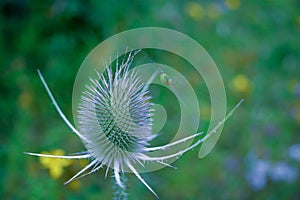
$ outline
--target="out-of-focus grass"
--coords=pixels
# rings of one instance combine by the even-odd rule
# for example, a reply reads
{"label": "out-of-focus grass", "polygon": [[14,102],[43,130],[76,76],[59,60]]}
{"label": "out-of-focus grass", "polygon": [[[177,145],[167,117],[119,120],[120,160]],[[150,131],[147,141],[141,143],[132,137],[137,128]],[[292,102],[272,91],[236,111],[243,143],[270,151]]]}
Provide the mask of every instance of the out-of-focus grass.
{"label": "out-of-focus grass", "polygon": [[[81,168],[79,161],[65,168],[64,173],[58,180],[54,180],[36,158],[23,155],[23,151],[49,151],[59,148],[69,153],[83,150],[83,146],[61,120],[51,104],[37,76],[36,69],[40,68],[68,118],[72,118],[71,101],[72,87],[79,67],[84,58],[92,48],[105,39],[121,31],[142,26],[159,26],[174,29],[189,35],[202,44],[216,62],[223,77],[227,91],[228,107],[232,107],[240,98],[245,97],[245,102],[225,125],[222,135],[215,148],[208,157],[202,160],[197,160],[198,149],[185,155],[175,163],[177,170],[166,169],[143,175],[163,199],[267,199],[291,199],[299,197],[300,185],[299,159],[295,159],[300,151],[290,147],[295,144],[300,144],[299,128],[300,120],[300,40],[300,3],[296,1],[241,1],[237,0],[193,1],[106,1],[33,1],[17,0],[0,2],[0,65],[1,69],[0,88],[1,136],[0,145],[0,196],[5,199],[110,199],[112,195],[111,180],[105,180],[102,171],[65,187],[62,183]],[[202,121],[198,130],[206,130],[210,114],[210,103],[205,84],[190,66],[174,57],[165,61],[170,65],[178,66],[179,71],[187,76],[197,93],[200,103]],[[152,199],[153,197],[142,184],[129,175],[128,185],[129,199]],[[169,57],[162,52],[154,53],[150,57],[155,61],[160,61]],[[158,96],[156,100],[168,106],[169,100],[167,96]],[[168,139],[172,138],[172,130],[167,130],[173,126],[167,124],[164,133]]]}

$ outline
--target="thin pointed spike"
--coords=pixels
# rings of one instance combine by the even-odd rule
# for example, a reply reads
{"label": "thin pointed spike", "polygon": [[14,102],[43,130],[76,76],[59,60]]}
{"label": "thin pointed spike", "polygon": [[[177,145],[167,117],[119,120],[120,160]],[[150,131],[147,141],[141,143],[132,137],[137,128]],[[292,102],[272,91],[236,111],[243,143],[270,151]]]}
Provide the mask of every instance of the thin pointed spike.
{"label": "thin pointed spike", "polygon": [[125,187],[120,178],[118,166],[117,168],[115,164],[114,174],[116,182],[121,188],[125,188]]}
{"label": "thin pointed spike", "polygon": [[162,150],[175,145],[181,143],[186,142],[188,140],[196,137],[203,134],[205,132],[201,132],[197,133],[193,135],[189,136],[174,142],[166,145],[154,147],[145,148],[146,151],[149,151]]}
{"label": "thin pointed spike", "polygon": [[211,136],[212,134],[216,132],[216,131],[232,114],[240,105],[244,100],[245,99],[241,99],[239,103],[227,114],[223,120],[218,123],[216,127],[207,134],[203,138],[199,140],[195,143],[189,147],[183,150],[179,151],[178,152],[167,156],[157,157],[153,157],[143,156],[145,155],[141,156],[140,155],[140,159],[147,161],[155,161],[160,160],[158,161],[164,160],[178,156],[180,156],[186,152],[194,148]]}
{"label": "thin pointed spike", "polygon": [[147,161],[159,161],[169,159],[175,157],[180,156],[190,150],[196,147],[197,146],[206,139],[208,139],[204,137],[203,139],[197,141],[197,142],[185,149],[177,152],[173,154],[165,156],[157,157],[150,157],[140,156],[140,159]]}
{"label": "thin pointed spike", "polygon": [[117,68],[119,64],[119,60],[118,62],[119,58],[118,52],[117,51],[116,62],[116,68]]}
{"label": "thin pointed spike", "polygon": [[168,167],[172,168],[176,170],[178,168],[162,161],[155,161],[157,162]]}
{"label": "thin pointed spike", "polygon": [[80,179],[93,173],[100,169],[103,165],[102,164],[97,167],[93,169],[89,172],[82,175],[73,179],[73,181],[76,180]]}
{"label": "thin pointed spike", "polygon": [[145,181],[139,174],[133,166],[128,162],[127,161],[127,165],[130,169],[135,175],[148,189],[159,199],[158,195],[154,192],[154,191]]}
{"label": "thin pointed spike", "polygon": [[79,155],[85,155],[89,153],[87,151],[83,151],[81,152],[71,153],[70,156]]}
{"label": "thin pointed spike", "polygon": [[28,152],[24,152],[25,154],[35,156],[43,157],[54,158],[69,159],[78,159],[89,158],[92,156],[89,154],[82,155],[66,156],[52,155],[46,154],[32,153]]}
{"label": "thin pointed spike", "polygon": [[[107,178],[110,167],[112,163],[112,159],[108,160],[107,162],[107,166],[105,174],[105,178]],[[107,161],[104,162],[105,164],[106,162]]]}
{"label": "thin pointed spike", "polygon": [[86,138],[82,135],[77,130],[68,120],[63,113],[60,108],[56,101],[49,88],[41,73],[39,69],[37,71],[40,78],[50,98],[54,106],[61,117],[67,125],[75,134],[81,138],[81,139],[86,140]]}
{"label": "thin pointed spike", "polygon": [[98,160],[95,160],[93,161],[88,165],[85,167],[70,179],[63,184],[65,185],[69,183],[84,172],[85,171],[95,164],[97,161]]}
{"label": "thin pointed spike", "polygon": [[233,113],[241,104],[244,100],[245,99],[241,99],[237,105],[227,114],[223,120],[218,123],[216,127],[207,134],[206,135],[205,137],[209,137],[211,134],[215,133],[218,128],[223,124],[225,123],[225,122]]}

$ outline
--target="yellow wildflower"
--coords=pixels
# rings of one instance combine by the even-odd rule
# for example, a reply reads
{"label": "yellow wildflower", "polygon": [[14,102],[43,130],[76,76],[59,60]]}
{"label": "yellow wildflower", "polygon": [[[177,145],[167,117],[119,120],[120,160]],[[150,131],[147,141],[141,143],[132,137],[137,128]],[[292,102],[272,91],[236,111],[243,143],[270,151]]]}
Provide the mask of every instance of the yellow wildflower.
{"label": "yellow wildflower", "polygon": [[205,12],[203,7],[199,3],[195,2],[190,2],[186,4],[185,9],[186,14],[190,17],[195,20],[201,20],[204,16]]}
{"label": "yellow wildflower", "polygon": [[[70,165],[73,162],[70,160],[66,159],[56,158],[40,157],[39,160],[40,162],[43,166],[44,167],[49,169],[50,176],[55,179],[57,179],[61,176],[63,172],[63,168]],[[63,155],[64,155],[64,151],[59,149],[55,150],[54,150],[49,153],[50,152],[42,152],[42,154]]]}
{"label": "yellow wildflower", "polygon": [[225,0],[225,4],[227,7],[228,8],[232,10],[237,10],[240,6],[240,0]]}
{"label": "yellow wildflower", "polygon": [[232,83],[232,88],[235,92],[242,93],[249,93],[251,89],[251,81],[244,75],[240,74],[238,75],[232,80],[231,85]]}

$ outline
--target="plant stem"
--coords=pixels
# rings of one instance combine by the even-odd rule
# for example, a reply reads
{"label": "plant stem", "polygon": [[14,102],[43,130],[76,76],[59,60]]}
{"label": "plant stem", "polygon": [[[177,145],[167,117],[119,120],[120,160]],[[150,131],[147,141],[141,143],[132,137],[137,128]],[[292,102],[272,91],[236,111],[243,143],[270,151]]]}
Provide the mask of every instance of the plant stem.
{"label": "plant stem", "polygon": [[[113,187],[114,191],[113,196],[113,200],[127,200],[127,196],[128,196],[126,192],[126,187],[121,187],[117,184],[115,180],[114,181]],[[124,186],[126,186],[127,179],[126,178],[122,172],[120,175],[120,178]]]}

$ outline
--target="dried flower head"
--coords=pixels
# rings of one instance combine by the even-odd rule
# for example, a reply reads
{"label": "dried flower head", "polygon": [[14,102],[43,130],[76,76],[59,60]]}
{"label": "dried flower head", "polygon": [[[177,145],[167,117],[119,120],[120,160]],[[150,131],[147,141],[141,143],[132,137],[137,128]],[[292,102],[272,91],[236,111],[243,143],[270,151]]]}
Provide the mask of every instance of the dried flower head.
{"label": "dried flower head", "polygon": [[[106,71],[102,74],[98,74],[98,80],[94,79],[89,79],[92,83],[82,95],[78,113],[79,130],[76,129],[67,119],[59,107],[40,72],[38,71],[41,80],[55,107],[62,118],[75,134],[80,138],[87,150],[86,152],[75,155],[66,156],[62,156],[32,153],[26,153],[30,155],[55,158],[78,159],[89,159],[90,163],[65,183],[66,184],[77,178],[90,174],[107,165],[106,175],[108,172],[109,168],[113,168],[115,181],[120,188],[126,188],[119,173],[124,174],[125,168],[130,170],[157,198],[156,192],[144,181],[134,166],[134,163],[140,163],[142,166],[144,162],[155,162],[172,167],[164,161],[168,159],[177,157],[192,149],[204,141],[219,128],[238,106],[240,103],[209,133],[192,145],[175,153],[165,156],[151,157],[147,153],[159,150],[163,150],[167,148],[184,142],[204,133],[198,133],[166,145],[154,147],[149,147],[151,141],[156,135],[152,133],[152,112],[148,84],[143,83],[134,71],[129,74],[129,69],[132,63],[134,57],[139,51],[135,52],[130,52],[127,58],[120,65],[116,62],[116,69],[113,73],[111,66],[106,66]],[[82,174],[88,170],[91,170],[85,174]]]}

